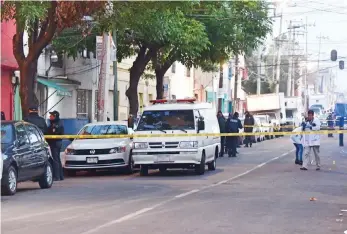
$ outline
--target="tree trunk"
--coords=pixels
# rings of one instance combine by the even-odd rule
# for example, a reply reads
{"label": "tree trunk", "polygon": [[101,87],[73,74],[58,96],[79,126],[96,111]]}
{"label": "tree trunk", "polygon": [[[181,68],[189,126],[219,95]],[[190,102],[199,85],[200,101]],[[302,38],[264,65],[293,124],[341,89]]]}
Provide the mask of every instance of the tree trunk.
{"label": "tree trunk", "polygon": [[37,106],[39,103],[34,91],[35,89],[35,85],[37,70],[37,66],[38,60],[35,60],[35,61],[28,63],[25,62],[20,65],[20,92],[21,104],[23,116],[24,117],[28,115],[29,108],[34,105]]}
{"label": "tree trunk", "polygon": [[164,74],[157,72],[157,70],[155,70],[156,78],[156,98],[157,100],[165,98],[164,97],[164,89],[163,84]]}
{"label": "tree trunk", "polygon": [[139,105],[138,98],[138,84],[143,73],[147,65],[151,59],[155,54],[157,49],[153,48],[147,49],[147,47],[143,46],[142,45],[139,52],[137,57],[133,63],[133,65],[130,70],[130,82],[129,87],[126,91],[125,93],[129,100],[129,104],[130,106],[129,110],[129,114],[136,116],[138,112]]}
{"label": "tree trunk", "polygon": [[156,95],[157,93],[156,99],[163,99],[164,91],[163,82],[164,84],[164,76],[169,68],[170,68],[173,63],[170,59],[165,62],[165,63],[161,65],[157,65],[156,70],[155,68],[156,80]]}

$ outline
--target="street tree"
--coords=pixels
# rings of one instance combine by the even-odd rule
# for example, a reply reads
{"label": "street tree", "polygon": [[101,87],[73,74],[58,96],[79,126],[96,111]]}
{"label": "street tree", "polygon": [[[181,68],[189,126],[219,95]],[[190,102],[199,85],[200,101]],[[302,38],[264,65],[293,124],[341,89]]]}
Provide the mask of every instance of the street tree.
{"label": "street tree", "polygon": [[138,84],[141,77],[151,61],[155,61],[158,54],[164,56],[170,52],[166,46],[180,43],[184,44],[187,37],[183,32],[182,28],[189,28],[191,32],[199,32],[194,28],[198,22],[191,22],[186,19],[185,14],[197,3],[193,1],[175,2],[163,2],[141,1],[137,2],[113,2],[114,10],[112,15],[102,22],[110,23],[109,29],[116,29],[117,33],[117,56],[119,61],[127,57],[136,56],[130,71],[130,80],[128,89],[126,91],[126,96],[128,97],[130,106],[129,111],[131,115],[137,115],[139,105],[138,100]]}
{"label": "street tree", "polygon": [[[186,14],[187,19],[194,23],[194,27],[188,28],[183,28],[182,34],[178,37],[184,39],[178,43],[169,44],[164,47],[164,53],[159,52],[153,61],[157,84],[157,98],[162,98],[163,92],[163,79],[165,74],[174,61],[179,61],[188,67],[199,66],[206,71],[216,71],[216,63],[223,63],[229,58],[231,54],[237,54],[255,48],[259,43],[267,34],[271,28],[271,22],[267,16],[266,5],[263,1],[255,2],[229,1],[231,2],[201,2],[195,5],[191,14]],[[200,31],[204,28],[204,32]],[[195,33],[191,32],[195,29]],[[221,86],[223,81],[220,81]]]}
{"label": "street tree", "polygon": [[[35,94],[35,85],[37,70],[38,59],[43,50],[50,44],[53,38],[57,35],[65,28],[75,25],[83,25],[83,16],[90,15],[105,8],[106,2],[98,1],[6,1],[2,3],[1,12],[1,21],[15,20],[16,26],[16,33],[13,38],[13,53],[18,64],[20,72],[20,93],[22,109],[24,115],[28,115],[28,108],[34,104],[39,104]],[[24,53],[25,31],[28,35],[28,54]]]}

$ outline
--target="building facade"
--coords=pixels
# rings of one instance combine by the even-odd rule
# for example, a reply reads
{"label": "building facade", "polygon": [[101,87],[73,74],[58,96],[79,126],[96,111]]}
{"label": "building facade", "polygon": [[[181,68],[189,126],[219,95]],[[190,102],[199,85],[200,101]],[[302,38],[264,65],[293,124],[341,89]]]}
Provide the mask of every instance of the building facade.
{"label": "building facade", "polygon": [[19,94],[18,92],[19,90],[17,86],[19,79],[15,75],[15,71],[18,70],[18,65],[14,57],[12,49],[13,49],[12,39],[16,31],[16,27],[14,21],[9,21],[7,22],[2,22],[1,25],[1,109],[5,114],[6,119],[9,120],[17,119],[16,112],[18,109],[18,104],[14,100],[18,100]]}

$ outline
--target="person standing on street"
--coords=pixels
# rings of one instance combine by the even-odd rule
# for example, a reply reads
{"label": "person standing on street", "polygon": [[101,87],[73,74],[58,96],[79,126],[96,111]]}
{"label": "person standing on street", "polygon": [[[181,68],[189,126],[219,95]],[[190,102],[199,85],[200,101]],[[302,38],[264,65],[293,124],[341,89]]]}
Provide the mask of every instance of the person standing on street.
{"label": "person standing on street", "polygon": [[47,134],[47,130],[48,130],[46,122],[44,118],[40,116],[39,116],[38,112],[38,108],[35,106],[33,106],[29,108],[29,115],[24,118],[24,121],[28,122],[37,126],[43,133],[43,134]]}
{"label": "person standing on street", "polygon": [[[245,114],[244,127],[245,125],[244,132],[247,133],[252,133],[254,128],[249,126],[254,126],[255,122],[253,116],[247,111]],[[244,147],[252,147],[252,136],[245,136],[245,142],[246,146]]]}
{"label": "person standing on street", "polygon": [[[334,130],[334,122],[332,114],[330,113],[327,118],[327,122],[329,130]],[[329,132],[328,137],[333,137],[333,135],[334,134],[330,133]]]}
{"label": "person standing on street", "polygon": [[[53,171],[54,179],[55,181],[64,180],[64,174],[63,170],[60,156],[60,152],[62,145],[62,139],[47,139],[47,141],[51,149],[53,160]],[[50,125],[49,125],[47,134],[50,135],[64,135],[64,128],[60,120],[60,115],[58,111],[52,111],[54,112],[50,112]]]}
{"label": "person standing on street", "polygon": [[[226,125],[226,120],[221,111],[218,111],[217,116],[219,127],[220,129],[220,133],[226,133],[225,129]],[[225,138],[226,138],[225,136],[221,136],[220,138],[221,142],[221,151],[219,157],[223,157],[224,156],[225,148]]]}
{"label": "person standing on street", "polygon": [[[296,155],[295,164],[302,165],[303,163],[303,158],[302,160],[303,152],[304,148],[302,143],[303,137],[301,134],[291,135],[291,139],[296,149]],[[295,129],[294,128],[293,133],[297,133],[301,131],[302,131],[302,127],[299,127]]]}
{"label": "person standing on street", "polygon": [[[226,123],[226,132],[229,133],[238,133],[240,128],[241,130],[243,127],[241,122],[238,117],[239,117],[238,111],[237,113],[236,111],[232,117],[232,114],[230,112],[229,117]],[[236,151],[238,143],[238,136],[227,136],[226,139],[226,143],[228,151],[228,156],[231,157],[236,157],[236,155],[237,151]]]}
{"label": "person standing on street", "polygon": [[[316,165],[316,170],[320,170],[320,158],[319,153],[320,139],[320,135],[318,134],[305,134],[304,137],[304,158],[302,167],[299,169],[303,170],[307,170],[308,165],[310,160],[310,155],[313,150],[313,152],[315,157]],[[303,131],[310,132],[319,131],[321,123],[320,123],[319,119],[314,117],[314,112],[311,110],[309,110],[308,113],[307,121],[302,123],[302,129]]]}

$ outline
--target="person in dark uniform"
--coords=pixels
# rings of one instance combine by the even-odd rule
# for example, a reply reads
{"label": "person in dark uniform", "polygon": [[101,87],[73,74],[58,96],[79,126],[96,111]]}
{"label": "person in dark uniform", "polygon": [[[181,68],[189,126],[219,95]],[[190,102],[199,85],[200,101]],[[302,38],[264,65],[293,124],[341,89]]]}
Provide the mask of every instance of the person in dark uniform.
{"label": "person in dark uniform", "polygon": [[[327,122],[329,130],[334,130],[334,122],[332,114],[330,113],[327,118]],[[334,134],[330,133],[329,132],[328,137],[333,137],[333,135]]]}
{"label": "person in dark uniform", "polygon": [[[221,111],[218,111],[217,116],[219,126],[220,130],[220,133],[226,133],[225,129],[226,125],[226,120]],[[225,138],[226,138],[225,136],[221,136],[220,138],[221,142],[221,149],[220,156],[218,157],[222,157],[224,156],[225,148]]]}
{"label": "person in dark uniform", "polygon": [[[250,126],[254,126],[255,122],[253,117],[248,111],[245,113],[245,117],[244,124],[245,125],[244,132],[247,133],[252,133],[253,131],[253,127],[248,127]],[[245,138],[245,147],[252,147],[252,136],[247,135]]]}
{"label": "person in dark uniform", "polygon": [[33,106],[29,108],[29,115],[24,118],[24,121],[31,123],[35,125],[39,128],[40,128],[43,133],[43,134],[47,134],[47,126],[46,122],[44,118],[39,116],[38,113],[38,108],[35,106]]}
{"label": "person in dark uniform", "polygon": [[[230,112],[229,117],[226,123],[226,132],[229,133],[238,133],[240,128],[241,130],[243,127],[241,122],[238,117],[239,117],[238,111],[237,113],[236,111],[232,117],[232,114]],[[226,139],[226,143],[228,151],[228,156],[231,157],[236,157],[237,151],[236,151],[238,143],[238,136],[227,136]]]}
{"label": "person in dark uniform", "polygon": [[6,120],[5,115],[5,114],[2,110],[1,113],[1,120],[4,121]]}
{"label": "person in dark uniform", "polygon": [[[52,154],[53,160],[53,171],[54,179],[55,181],[64,180],[64,176],[63,169],[60,156],[60,152],[62,145],[62,139],[47,139],[47,141],[50,146]],[[50,123],[48,127],[47,135],[64,135],[64,128],[60,120],[60,115],[58,111],[52,111],[54,112],[50,112]]]}

